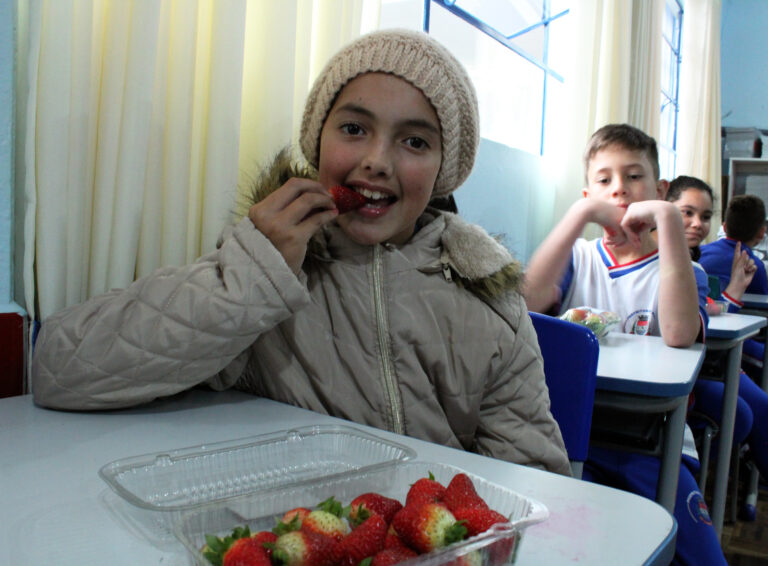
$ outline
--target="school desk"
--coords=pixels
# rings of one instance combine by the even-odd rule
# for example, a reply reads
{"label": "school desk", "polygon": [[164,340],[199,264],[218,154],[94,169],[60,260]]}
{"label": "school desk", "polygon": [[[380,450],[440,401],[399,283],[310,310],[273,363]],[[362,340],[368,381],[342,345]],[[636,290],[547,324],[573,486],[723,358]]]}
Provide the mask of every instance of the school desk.
{"label": "school desk", "polygon": [[[0,564],[54,564],[58,566],[147,565],[178,566],[189,563],[183,547],[175,540],[154,540],[131,519],[130,505],[112,492],[96,473],[102,465],[120,458],[315,424],[345,423],[340,420],[235,391],[219,392],[194,390],[132,410],[85,413],[51,411],[34,406],[30,396],[0,399],[0,526]],[[542,502],[549,509],[549,519],[525,530],[516,566],[623,564],[668,564],[674,552],[676,524],[672,516],[657,503],[626,492],[361,426],[365,430],[415,448],[420,460],[449,463]]]}
{"label": "school desk", "polygon": [[724,376],[724,396],[713,491],[711,515],[716,532],[721,536],[724,517],[735,418],[738,395],[742,347],[744,340],[757,334],[768,322],[765,317],[726,313],[721,315],[710,317],[706,340],[706,347],[711,350],[727,350],[726,370]]}
{"label": "school desk", "polygon": [[611,332],[601,339],[597,373],[596,407],[613,408],[632,413],[666,414],[662,431],[662,445],[661,464],[656,500],[672,513],[674,508],[686,416],[688,396],[692,390],[703,361],[705,348],[702,344],[695,344],[688,348],[672,348],[664,344],[662,338]]}
{"label": "school desk", "polygon": [[[743,307],[739,314],[746,314],[758,316],[768,317],[768,295],[745,293],[742,297]],[[748,488],[745,502],[754,512],[757,502],[759,482],[759,473],[756,468],[752,468],[749,473]],[[768,348],[764,348],[763,363],[760,379],[758,383],[764,391],[768,392]]]}

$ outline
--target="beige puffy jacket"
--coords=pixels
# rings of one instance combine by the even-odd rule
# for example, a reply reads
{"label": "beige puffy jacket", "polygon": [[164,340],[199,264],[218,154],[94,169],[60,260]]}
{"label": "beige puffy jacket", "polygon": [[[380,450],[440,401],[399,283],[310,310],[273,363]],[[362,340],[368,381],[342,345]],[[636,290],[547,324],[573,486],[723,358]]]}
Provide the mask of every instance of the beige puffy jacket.
{"label": "beige puffy jacket", "polygon": [[453,215],[428,209],[415,236],[405,246],[360,246],[350,241],[336,225],[316,236],[300,277],[295,276],[269,241],[245,218],[227,233],[218,249],[186,267],[162,269],[122,290],[101,295],[49,317],[42,326],[32,364],[33,392],[36,403],[52,408],[86,410],[127,407],[206,383],[216,389],[235,387],[279,401],[418,438],[564,474],[570,473],[561,433],[551,414],[536,335],[521,296],[508,288],[519,283],[519,271],[508,252],[483,231]]}

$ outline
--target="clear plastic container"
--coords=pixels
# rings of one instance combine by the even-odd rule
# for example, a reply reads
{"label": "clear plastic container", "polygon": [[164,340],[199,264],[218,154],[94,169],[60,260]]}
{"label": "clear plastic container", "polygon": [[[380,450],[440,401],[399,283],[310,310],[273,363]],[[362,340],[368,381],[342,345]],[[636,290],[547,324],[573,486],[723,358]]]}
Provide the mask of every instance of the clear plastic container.
{"label": "clear plastic container", "polygon": [[353,427],[339,426],[311,426],[235,440],[190,447],[120,459],[102,467],[98,473],[115,492],[132,505],[154,513],[154,518],[169,529],[180,513],[213,502],[224,501],[253,492],[264,492],[320,478],[342,477],[353,472],[414,458],[416,454],[413,449],[367,433]]}
{"label": "clear plastic container", "polygon": [[507,545],[513,550],[507,564],[514,563],[523,530],[529,525],[543,521],[548,517],[548,511],[543,504],[455,467],[431,462],[410,461],[361,470],[351,474],[309,480],[283,488],[260,492],[230,500],[224,503],[205,506],[181,515],[174,528],[177,537],[189,551],[191,564],[207,566],[211,564],[202,554],[206,534],[225,536],[238,526],[248,525],[252,532],[271,529],[275,524],[275,519],[290,509],[302,506],[311,508],[332,495],[346,506],[356,496],[366,492],[374,491],[404,502],[410,485],[431,473],[445,486],[456,473],[464,472],[472,479],[478,493],[490,506],[510,519],[510,523],[496,525],[485,533],[445,548],[407,561],[408,566],[434,566],[449,563],[464,555],[473,554],[469,563],[478,565],[500,564],[492,562],[490,549],[497,543]]}

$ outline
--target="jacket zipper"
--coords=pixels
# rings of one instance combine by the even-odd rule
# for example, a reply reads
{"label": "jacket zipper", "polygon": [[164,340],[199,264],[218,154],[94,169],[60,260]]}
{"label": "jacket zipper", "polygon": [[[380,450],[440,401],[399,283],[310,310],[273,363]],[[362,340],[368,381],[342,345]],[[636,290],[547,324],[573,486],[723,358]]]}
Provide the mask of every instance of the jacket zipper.
{"label": "jacket zipper", "polygon": [[392,431],[399,434],[405,434],[402,415],[401,401],[394,375],[390,353],[389,333],[387,315],[384,305],[383,278],[383,258],[381,245],[374,245],[373,275],[373,296],[375,311],[377,337],[380,354],[380,362],[382,370],[382,377],[389,407]]}

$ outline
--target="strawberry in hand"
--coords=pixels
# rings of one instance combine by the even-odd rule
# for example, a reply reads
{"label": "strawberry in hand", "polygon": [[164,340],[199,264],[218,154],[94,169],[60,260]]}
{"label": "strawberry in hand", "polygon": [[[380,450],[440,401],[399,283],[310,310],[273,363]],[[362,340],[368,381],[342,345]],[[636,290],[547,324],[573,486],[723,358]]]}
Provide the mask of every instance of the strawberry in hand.
{"label": "strawberry in hand", "polygon": [[340,214],[342,214],[360,208],[365,205],[367,201],[365,197],[359,193],[347,187],[341,185],[337,185],[330,188],[329,191],[333,199]]}

